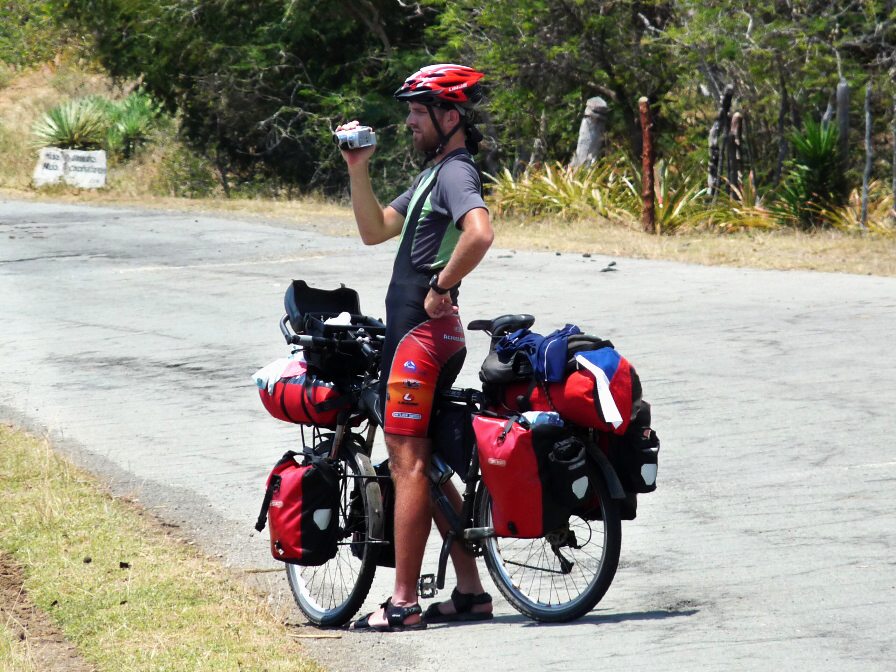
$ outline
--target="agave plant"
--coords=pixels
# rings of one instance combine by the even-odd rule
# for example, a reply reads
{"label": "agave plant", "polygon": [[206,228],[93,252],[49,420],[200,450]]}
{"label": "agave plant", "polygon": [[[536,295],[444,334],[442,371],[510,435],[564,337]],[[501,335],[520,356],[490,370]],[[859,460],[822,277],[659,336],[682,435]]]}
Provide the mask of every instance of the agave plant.
{"label": "agave plant", "polygon": [[[700,228],[708,223],[708,214],[711,208],[703,199],[706,189],[693,182],[689,175],[680,173],[669,161],[661,160],[654,165],[654,221],[657,233],[672,233],[680,230]],[[641,179],[626,177],[625,182],[629,197],[627,201],[627,209],[631,217],[639,219],[642,207],[641,190]],[[630,170],[636,175],[634,166]]]}
{"label": "agave plant", "polygon": [[34,145],[38,147],[51,146],[67,149],[91,150],[101,147],[104,143],[109,124],[106,109],[92,97],[68,101],[48,111],[33,125],[32,132]]}
{"label": "agave plant", "polygon": [[838,129],[830,124],[816,123],[809,120],[803,133],[793,133],[790,138],[794,151],[794,158],[788,164],[789,172],[778,192],[776,201],[771,208],[782,223],[807,229],[826,225],[826,220],[821,215],[822,211],[845,205],[848,193],[848,187],[838,152]]}
{"label": "agave plant", "polygon": [[110,115],[111,119],[108,142],[110,147],[121,152],[125,159],[130,158],[139,146],[145,142],[156,125],[160,112],[160,108],[149,95],[139,91],[132,93],[118,104],[114,104]]}
{"label": "agave plant", "polygon": [[[894,210],[894,197],[887,185],[877,179],[869,183],[869,194],[866,226],[868,231],[881,235],[889,236],[896,235],[896,210]],[[818,214],[827,224],[839,230],[853,233],[862,231],[861,212],[861,189],[853,189],[850,194],[845,205],[837,207],[820,208]]]}
{"label": "agave plant", "polygon": [[576,168],[556,163],[535,167],[530,167],[516,177],[506,169],[496,176],[487,176],[492,180],[490,201],[497,214],[530,214],[555,213],[566,218],[587,217],[596,214],[606,217],[614,216],[627,209],[622,202],[628,198],[625,180],[613,164],[603,163]]}

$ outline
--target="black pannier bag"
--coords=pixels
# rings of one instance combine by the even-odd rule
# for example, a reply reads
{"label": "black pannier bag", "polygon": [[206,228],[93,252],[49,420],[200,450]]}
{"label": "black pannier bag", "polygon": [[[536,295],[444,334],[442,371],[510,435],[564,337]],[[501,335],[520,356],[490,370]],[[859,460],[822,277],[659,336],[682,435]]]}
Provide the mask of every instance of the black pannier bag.
{"label": "black pannier bag", "polygon": [[552,491],[555,497],[572,510],[577,509],[593,499],[594,491],[591,481],[590,469],[587,461],[585,444],[575,436],[558,433],[557,437],[546,437],[551,443],[542,450],[547,454],[549,469],[552,480]]}
{"label": "black pannier bag", "polygon": [[360,490],[364,485],[364,479],[356,478],[349,500],[349,517],[348,530],[353,535],[349,545],[352,554],[359,560],[363,558],[365,544],[376,544],[374,559],[376,566],[395,568],[394,528],[395,492],[388,459],[373,466],[382,497],[383,517],[383,539],[368,539]]}
{"label": "black pannier bag", "polygon": [[387,543],[381,545],[377,558],[376,564],[382,567],[395,568],[394,529],[395,489],[391,474],[389,462],[386,460],[374,466],[383,501],[383,538]]}
{"label": "black pannier bag", "polygon": [[651,420],[651,409],[649,403],[642,400],[638,413],[623,436],[614,438],[610,443],[609,458],[619,477],[624,490],[628,493],[648,493],[655,491],[658,466],[658,454],[660,447],[660,442],[655,431],[650,428]]}
{"label": "black pannier bag", "polygon": [[473,409],[470,405],[460,402],[454,402],[437,398],[433,414],[431,433],[434,452],[439,454],[461,479],[465,482],[468,475],[475,441],[475,436],[472,424]]}

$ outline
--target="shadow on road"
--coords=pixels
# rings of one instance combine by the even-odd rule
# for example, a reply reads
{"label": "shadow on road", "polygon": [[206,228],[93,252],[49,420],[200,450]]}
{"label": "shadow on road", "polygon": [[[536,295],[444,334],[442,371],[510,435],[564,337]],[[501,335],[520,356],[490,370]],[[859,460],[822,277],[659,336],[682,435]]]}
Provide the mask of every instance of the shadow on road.
{"label": "shadow on road", "polygon": [[564,626],[585,623],[593,624],[612,623],[619,623],[629,621],[650,621],[692,616],[698,613],[700,609],[691,608],[678,610],[670,609],[612,614],[590,614],[568,623],[542,623],[534,621],[521,614],[505,615],[496,616],[492,622],[509,624],[520,623],[528,627]]}

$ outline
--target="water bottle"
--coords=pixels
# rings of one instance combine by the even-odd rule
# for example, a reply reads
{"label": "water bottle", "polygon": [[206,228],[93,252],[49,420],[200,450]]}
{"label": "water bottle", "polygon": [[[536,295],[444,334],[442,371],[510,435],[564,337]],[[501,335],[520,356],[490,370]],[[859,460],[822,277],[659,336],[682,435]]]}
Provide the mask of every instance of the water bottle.
{"label": "water bottle", "polygon": [[564,423],[559,414],[555,412],[533,411],[529,411],[522,414],[523,418],[528,422],[531,428],[541,425],[548,425],[556,427],[563,427]]}

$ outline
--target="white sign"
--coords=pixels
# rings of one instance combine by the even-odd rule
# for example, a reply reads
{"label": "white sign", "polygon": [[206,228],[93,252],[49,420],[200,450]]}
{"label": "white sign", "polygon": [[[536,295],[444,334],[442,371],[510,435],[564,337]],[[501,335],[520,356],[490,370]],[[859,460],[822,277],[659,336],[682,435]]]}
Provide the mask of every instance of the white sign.
{"label": "white sign", "polygon": [[106,159],[106,152],[102,150],[94,151],[68,150],[51,147],[42,148],[33,175],[34,185],[38,187],[63,182],[71,186],[82,188],[99,188],[105,186],[107,166]]}

